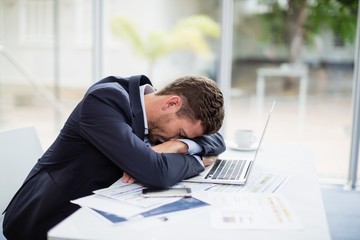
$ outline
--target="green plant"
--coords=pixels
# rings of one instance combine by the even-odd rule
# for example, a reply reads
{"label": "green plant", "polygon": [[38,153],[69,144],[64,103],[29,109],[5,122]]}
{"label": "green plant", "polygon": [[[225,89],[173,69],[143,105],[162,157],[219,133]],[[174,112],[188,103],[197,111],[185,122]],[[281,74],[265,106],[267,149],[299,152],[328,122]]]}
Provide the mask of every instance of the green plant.
{"label": "green plant", "polygon": [[141,34],[140,29],[131,20],[121,16],[116,16],[112,18],[111,25],[114,35],[120,39],[127,40],[131,45],[134,51],[146,59],[147,59],[149,65],[148,74],[151,77],[154,66],[157,59],[178,50],[187,49],[195,53],[205,57],[210,56],[212,52],[206,40],[206,37],[218,38],[220,34],[220,29],[219,24],[207,16],[203,15],[196,15],[179,20],[169,31],[156,30],[149,32],[149,34],[145,36]]}
{"label": "green plant", "polygon": [[289,62],[292,63],[297,61],[301,53],[303,42],[312,43],[314,36],[324,29],[328,29],[336,34],[341,41],[351,43],[355,40],[357,20],[358,0],[287,0],[285,4],[280,4],[279,0],[263,0],[261,3],[267,7],[267,11],[259,15],[262,22],[262,36],[264,40],[270,41],[276,44],[281,44],[286,45],[289,51]]}

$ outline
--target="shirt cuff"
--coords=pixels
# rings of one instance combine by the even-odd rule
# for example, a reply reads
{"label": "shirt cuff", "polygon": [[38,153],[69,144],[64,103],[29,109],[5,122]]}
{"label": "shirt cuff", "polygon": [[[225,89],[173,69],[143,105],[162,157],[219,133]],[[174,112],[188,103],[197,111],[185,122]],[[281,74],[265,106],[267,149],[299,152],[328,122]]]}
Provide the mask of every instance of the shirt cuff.
{"label": "shirt cuff", "polygon": [[188,145],[188,152],[186,152],[190,155],[193,155],[201,152],[202,150],[202,148],[195,142],[191,140],[187,139],[178,139],[178,140],[183,142]]}
{"label": "shirt cuff", "polygon": [[193,156],[198,161],[201,166],[205,168],[202,160],[200,156],[194,154],[200,153],[202,150],[202,148],[195,142],[191,140],[187,139],[178,139],[178,140],[183,142],[188,145],[188,154]]}

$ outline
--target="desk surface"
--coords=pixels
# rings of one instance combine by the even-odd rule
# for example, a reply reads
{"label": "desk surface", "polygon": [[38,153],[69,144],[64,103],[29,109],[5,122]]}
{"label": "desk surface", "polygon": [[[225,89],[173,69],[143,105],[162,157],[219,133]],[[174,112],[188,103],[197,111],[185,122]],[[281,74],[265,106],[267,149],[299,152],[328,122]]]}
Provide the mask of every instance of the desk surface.
{"label": "desk surface", "polygon": [[[221,230],[211,228],[208,208],[202,208],[180,212],[169,216],[168,221],[155,220],[150,218],[134,223],[116,226],[111,226],[88,211],[83,209],[80,209],[48,232],[48,239],[54,240],[65,239],[138,239],[210,239],[232,239],[238,236],[244,239],[291,239],[293,240],[314,239],[318,240],[327,239],[331,240],[328,227],[318,180],[313,163],[311,152],[307,148],[291,145],[287,146],[281,145],[265,145],[259,152],[258,158],[252,170],[261,171],[271,171],[291,174],[291,178],[287,182],[278,192],[282,193],[286,198],[303,226],[302,230]],[[239,156],[249,156],[250,153],[242,152],[238,152]]]}

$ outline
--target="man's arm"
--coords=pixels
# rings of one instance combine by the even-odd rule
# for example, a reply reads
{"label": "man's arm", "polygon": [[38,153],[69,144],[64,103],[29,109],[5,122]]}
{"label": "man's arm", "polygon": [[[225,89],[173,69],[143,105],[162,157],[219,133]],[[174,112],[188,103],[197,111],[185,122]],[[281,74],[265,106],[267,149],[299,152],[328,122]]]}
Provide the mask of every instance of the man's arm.
{"label": "man's arm", "polygon": [[[186,143],[182,140],[180,141],[176,140],[172,140],[156,145],[151,148],[158,153],[177,153],[186,154],[188,151],[188,144],[187,140]],[[208,166],[212,164],[217,160],[218,156],[202,156],[204,157],[196,156],[200,159],[201,157],[202,164],[204,167]],[[122,181],[125,183],[134,183],[135,179],[125,172],[124,173],[122,177]],[[193,159],[197,161],[199,159]]]}
{"label": "man's arm", "polygon": [[217,133],[192,139],[195,142],[200,146],[202,150],[198,155],[203,156],[217,156],[224,152],[226,150],[226,146],[223,138],[221,134],[220,133]]}
{"label": "man's arm", "polygon": [[[220,133],[216,133],[209,136],[200,137],[194,140],[192,139],[181,139],[169,141],[152,147],[155,152],[162,153],[180,153],[192,155],[205,167],[210,165],[216,160],[218,155],[225,151],[226,147],[223,138]],[[203,144],[202,146],[198,144]]]}

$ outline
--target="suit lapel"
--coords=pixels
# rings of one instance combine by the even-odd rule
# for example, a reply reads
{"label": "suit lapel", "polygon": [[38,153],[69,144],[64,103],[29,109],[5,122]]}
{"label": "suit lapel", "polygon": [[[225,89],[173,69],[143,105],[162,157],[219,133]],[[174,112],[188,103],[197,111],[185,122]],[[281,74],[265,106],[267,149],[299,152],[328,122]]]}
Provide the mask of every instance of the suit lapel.
{"label": "suit lapel", "polygon": [[140,95],[140,91],[139,89],[140,85],[148,84],[152,85],[150,81],[146,76],[142,75],[136,75],[138,76],[134,76],[130,77],[129,82],[129,90],[130,102],[132,110],[134,123],[133,126],[134,133],[141,139],[144,139],[144,133],[145,129],[144,126],[144,114],[142,110],[141,100]]}

